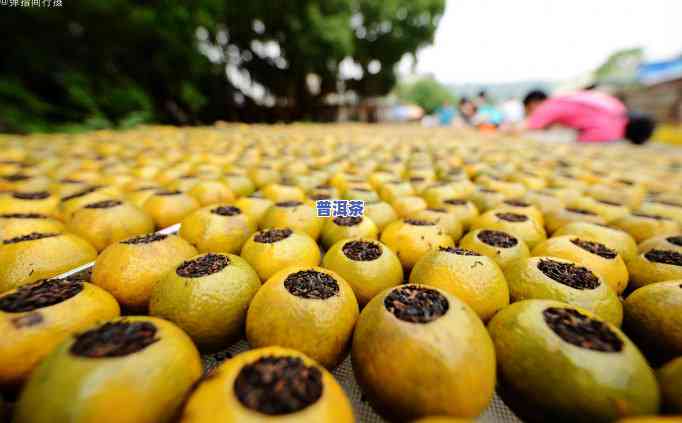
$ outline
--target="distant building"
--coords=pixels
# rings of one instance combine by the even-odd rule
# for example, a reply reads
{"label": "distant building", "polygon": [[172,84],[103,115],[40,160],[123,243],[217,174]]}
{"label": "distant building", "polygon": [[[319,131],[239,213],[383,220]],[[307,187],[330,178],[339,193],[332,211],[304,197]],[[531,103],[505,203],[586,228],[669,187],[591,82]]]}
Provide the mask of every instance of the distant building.
{"label": "distant building", "polygon": [[651,114],[660,122],[682,124],[682,58],[672,60],[647,63],[640,65],[637,74],[637,79],[641,86],[634,88],[624,89],[619,95],[630,109]]}

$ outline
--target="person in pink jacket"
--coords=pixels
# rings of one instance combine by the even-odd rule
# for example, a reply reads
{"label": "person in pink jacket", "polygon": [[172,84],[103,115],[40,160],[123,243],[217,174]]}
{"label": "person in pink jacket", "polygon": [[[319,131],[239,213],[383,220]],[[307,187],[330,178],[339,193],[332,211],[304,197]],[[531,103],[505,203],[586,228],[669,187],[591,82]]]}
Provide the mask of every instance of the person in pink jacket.
{"label": "person in pink jacket", "polygon": [[633,113],[629,113],[624,104],[616,98],[604,93],[594,90],[587,90],[549,98],[543,91],[530,91],[523,100],[527,118],[525,124],[525,129],[536,130],[547,129],[556,125],[577,130],[579,142],[606,142],[627,139],[636,144],[641,144],[647,141],[652,135],[655,128],[655,123],[649,116]]}

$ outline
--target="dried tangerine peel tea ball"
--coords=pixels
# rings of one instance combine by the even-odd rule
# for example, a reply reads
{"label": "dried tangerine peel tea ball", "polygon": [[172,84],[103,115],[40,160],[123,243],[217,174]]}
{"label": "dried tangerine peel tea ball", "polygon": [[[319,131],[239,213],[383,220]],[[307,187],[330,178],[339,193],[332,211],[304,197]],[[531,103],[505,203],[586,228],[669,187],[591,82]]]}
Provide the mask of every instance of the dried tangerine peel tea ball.
{"label": "dried tangerine peel tea ball", "polygon": [[43,279],[53,277],[96,259],[96,250],[85,240],[72,234],[57,233],[33,232],[17,237],[3,240],[0,246],[0,293]]}
{"label": "dried tangerine peel tea ball", "polygon": [[242,248],[241,255],[256,271],[262,281],[267,281],[274,273],[291,266],[316,266],[320,263],[321,255],[320,249],[313,239],[305,233],[294,231],[288,228],[273,228],[256,232],[248,239]]}
{"label": "dried tangerine peel tea ball", "polygon": [[441,247],[437,250],[427,253],[418,261],[410,273],[409,280],[411,284],[421,284],[436,287],[458,297],[473,309],[483,321],[487,321],[498,311],[509,304],[509,289],[501,268],[490,258],[473,251],[457,247]]}
{"label": "dried tangerine peel tea ball", "polygon": [[358,313],[358,304],[351,286],[337,274],[329,270],[318,267],[308,267],[299,266],[288,268],[273,275],[257,292],[248,309],[246,324],[246,336],[249,343],[254,348],[277,345],[295,349],[306,354],[327,368],[333,368],[343,359],[350,341]]}
{"label": "dried tangerine peel tea ball", "polygon": [[379,232],[381,233],[388,224],[398,219],[398,215],[389,203],[381,201],[376,202],[366,202],[365,205],[364,214],[375,223]]}
{"label": "dried tangerine peel tea ball", "polygon": [[153,289],[166,273],[172,269],[180,262],[196,255],[198,251],[186,241],[176,235],[149,234],[133,237],[113,244],[108,247],[98,256],[93,271],[92,282],[110,292],[122,306],[133,309],[146,310]]}
{"label": "dried tangerine peel tea ball", "polygon": [[372,299],[362,312],[357,324],[353,339],[352,356],[353,368],[358,382],[374,408],[387,418],[410,419],[432,415],[475,418],[485,409],[492,398],[495,382],[495,360],[492,344],[483,324],[471,308],[453,296],[443,291],[425,286],[412,284],[387,289]]}
{"label": "dried tangerine peel tea ball", "polygon": [[186,332],[200,347],[211,350],[226,346],[235,341],[242,335],[246,314],[250,301],[261,286],[257,273],[241,257],[230,254],[207,253],[182,262],[174,270],[168,272],[153,289],[150,301],[150,314],[173,322]]}
{"label": "dried tangerine peel tea ball", "polygon": [[202,180],[195,184],[192,188],[188,190],[188,195],[198,201],[201,206],[205,206],[215,204],[234,201],[235,196],[231,189],[223,182],[216,180]]}
{"label": "dried tangerine peel tea ball", "polygon": [[476,218],[472,223],[471,229],[487,229],[498,230],[511,233],[524,241],[531,249],[546,239],[546,234],[541,224],[528,215],[514,212],[494,209],[487,212]]}
{"label": "dried tangerine peel tea ball", "polygon": [[[488,328],[494,343],[500,376],[501,392],[505,401],[522,419],[581,420],[608,422],[621,417],[654,414],[659,410],[659,393],[654,373],[636,346],[616,327],[599,319],[587,311],[561,302],[549,300],[528,300],[515,303],[499,312],[490,322]],[[628,377],[613,379],[614,374]]]}
{"label": "dried tangerine peel tea ball", "polygon": [[360,306],[363,306],[384,289],[401,284],[404,276],[402,266],[396,254],[385,245],[373,239],[353,239],[349,240],[342,240],[333,245],[326,253],[323,259],[322,266],[335,272],[345,279],[353,290]]}
{"label": "dried tangerine peel tea ball", "polygon": [[259,223],[260,229],[283,228],[289,228],[293,230],[303,232],[307,234],[315,240],[319,237],[323,222],[322,218],[317,217],[317,211],[311,206],[306,204],[301,201],[285,201],[276,203],[267,210]]}
{"label": "dried tangerine peel tea ball", "polygon": [[113,297],[105,291],[89,283],[80,280],[67,278],[45,280],[22,286],[0,296],[0,329],[5,334],[0,341],[0,386],[17,386],[26,380],[30,373],[46,355],[69,335],[85,329],[102,320],[108,320],[116,317],[120,314],[119,306]]}
{"label": "dried tangerine peel tea ball", "polygon": [[486,229],[478,229],[469,232],[465,237],[460,240],[460,247],[477,252],[481,254],[489,257],[493,260],[503,269],[518,261],[528,258],[530,254],[528,247],[523,240],[509,233],[501,231]]}
{"label": "dried tangerine peel tea ball", "polygon": [[179,234],[183,238],[187,240],[201,252],[239,253],[243,245],[256,230],[256,223],[238,207],[230,205],[212,205],[198,210],[183,219]]}
{"label": "dried tangerine peel tea ball", "polygon": [[573,222],[565,225],[560,228],[553,233],[554,238],[567,235],[573,235],[579,238],[598,242],[617,252],[626,263],[637,255],[637,243],[627,232],[601,224],[586,222]]}
{"label": "dried tangerine peel tea ball", "polygon": [[662,236],[659,236],[648,239],[640,243],[637,247],[637,251],[640,253],[648,251],[653,249],[664,250],[670,250],[675,251],[682,252],[682,235],[666,235]]}
{"label": "dried tangerine peel tea ball", "polygon": [[628,270],[630,275],[630,285],[635,289],[640,288],[646,285],[665,281],[682,279],[682,253],[674,250],[664,250],[655,248],[639,254],[627,263]]}
{"label": "dried tangerine peel tea ball", "polygon": [[320,240],[323,247],[328,249],[335,243],[344,239],[355,238],[361,238],[376,239],[378,234],[378,229],[374,223],[370,218],[361,216],[355,217],[335,217],[327,221],[323,226]]}
{"label": "dried tangerine peel tea ball", "polygon": [[655,236],[668,235],[677,235],[680,231],[680,227],[677,221],[665,216],[649,214],[637,212],[634,212],[622,217],[611,222],[612,225],[627,232],[639,243]]}
{"label": "dried tangerine peel tea ball", "polygon": [[646,285],[632,292],[624,301],[625,320],[624,326],[630,336],[650,355],[668,357],[682,354],[682,333],[679,328],[682,327],[682,280],[675,280]]}
{"label": "dried tangerine peel tea ball", "polygon": [[457,215],[451,212],[446,207],[431,207],[411,214],[409,217],[416,220],[422,220],[433,221],[443,228],[444,231],[456,242],[462,237],[463,231],[462,225]]}
{"label": "dried tangerine peel tea ball", "polygon": [[542,226],[544,226],[544,219],[543,214],[537,207],[530,203],[518,198],[512,198],[503,200],[496,209],[498,210],[505,211],[527,215],[531,217],[536,221]]}
{"label": "dried tangerine peel tea ball", "polygon": [[24,236],[34,232],[41,233],[61,233],[66,230],[63,223],[47,215],[38,213],[5,213],[0,215],[0,241]]}
{"label": "dried tangerine peel tea ball", "polygon": [[405,219],[393,222],[387,226],[381,234],[381,242],[393,250],[399,258],[405,270],[410,270],[417,262],[420,258],[430,251],[436,250],[440,247],[450,247],[454,246],[454,242],[452,238],[446,234],[444,230],[433,221],[410,219]]}
{"label": "dried tangerine peel tea ball", "polygon": [[671,361],[658,370],[658,377],[660,385],[663,402],[667,409],[674,413],[678,413],[682,412],[682,358],[678,358]]}
{"label": "dried tangerine peel tea ball", "polygon": [[558,258],[544,256],[542,257],[532,257],[518,262],[506,269],[505,273],[511,294],[511,298],[513,302],[531,299],[547,299],[560,301],[586,309],[603,319],[619,327],[623,317],[623,311],[621,303],[616,293],[609,287],[607,283],[588,268],[576,262]]}
{"label": "dried tangerine peel tea ball", "polygon": [[275,421],[314,421],[324,423],[354,423],[353,411],[349,400],[341,387],[333,376],[324,368],[307,356],[295,350],[278,347],[267,347],[244,352],[226,362],[193,392],[180,419],[184,423],[197,423],[209,421],[244,421],[252,419]]}
{"label": "dried tangerine peel tea ball", "polygon": [[[167,422],[176,416],[183,401],[190,389],[200,378],[202,370],[200,357],[189,337],[172,323],[151,317],[127,317],[101,324],[71,338],[52,351],[32,374],[24,388],[16,405],[14,418],[17,423],[38,423],[60,421],[86,422],[95,421],[112,421],[112,410],[116,410],[114,420],[136,422]],[[59,401],[44,401],[50,397],[59,398]]]}
{"label": "dried tangerine peel tea ball", "polygon": [[547,232],[551,234],[568,224],[576,222],[582,222],[600,224],[604,225],[607,223],[605,219],[593,211],[582,208],[570,207],[567,207],[558,209],[545,213],[545,225]]}
{"label": "dried tangerine peel tea ball", "polygon": [[616,251],[599,242],[570,235],[553,237],[542,243],[532,250],[532,256],[552,256],[574,261],[587,267],[603,279],[615,293],[620,294],[625,290],[628,284],[629,276],[627,268],[623,260]]}
{"label": "dried tangerine peel tea ball", "polygon": [[36,191],[26,192],[16,191],[11,193],[0,194],[0,213],[35,213],[53,216],[57,216],[57,207],[60,199],[47,191]]}
{"label": "dried tangerine peel tea ball", "polygon": [[677,201],[674,202],[663,199],[658,199],[651,201],[646,201],[639,207],[639,211],[646,214],[663,216],[668,217],[678,222],[679,225],[682,225],[682,205]]}
{"label": "dried tangerine peel tea ball", "polygon": [[274,203],[274,202],[266,198],[255,196],[246,196],[240,198],[235,202],[235,206],[239,208],[245,214],[250,217],[253,222],[258,225],[267,211]]}
{"label": "dried tangerine peel tea ball", "polygon": [[101,186],[102,185],[90,185],[74,193],[61,197],[58,210],[62,219],[68,221],[74,212],[84,206],[84,205],[100,201],[115,199],[120,196],[120,192],[114,188]]}
{"label": "dried tangerine peel tea ball", "polygon": [[144,202],[143,209],[147,214],[151,216],[158,228],[165,228],[182,221],[182,219],[200,207],[200,203],[192,197],[180,191],[157,191]]}
{"label": "dried tangerine peel tea ball", "polygon": [[91,243],[100,252],[112,243],[134,236],[148,233],[154,231],[154,222],[151,217],[134,205],[118,200],[104,200],[87,204],[73,213],[71,218],[68,222],[68,229]]}
{"label": "dried tangerine peel tea ball", "polygon": [[472,201],[456,198],[448,198],[442,201],[444,202],[436,207],[446,208],[445,209],[456,217],[461,224],[464,231],[468,230],[475,218],[479,216],[479,211]]}
{"label": "dried tangerine peel tea ball", "polygon": [[264,197],[269,199],[274,202],[297,201],[303,201],[305,198],[305,194],[302,189],[296,186],[288,184],[275,183],[273,184],[269,184],[263,187],[261,191]]}

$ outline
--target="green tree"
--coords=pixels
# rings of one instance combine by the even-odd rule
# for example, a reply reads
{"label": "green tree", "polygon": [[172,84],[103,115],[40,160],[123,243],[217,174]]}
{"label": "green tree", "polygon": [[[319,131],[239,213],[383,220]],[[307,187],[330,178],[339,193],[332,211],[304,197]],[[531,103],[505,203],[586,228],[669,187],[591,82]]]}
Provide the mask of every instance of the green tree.
{"label": "green tree", "polygon": [[[351,89],[361,96],[386,94],[395,83],[394,65],[406,54],[414,54],[418,48],[431,42],[444,7],[444,0],[254,0],[243,2],[228,0],[159,0],[143,2],[130,0],[73,0],[58,8],[15,7],[3,9],[0,20],[4,35],[0,42],[0,131],[45,131],[132,125],[149,121],[179,124],[209,123],[218,119],[256,121],[318,118],[329,94]],[[343,81],[341,62],[353,59],[363,71],[359,78]]]}
{"label": "green tree", "polygon": [[404,101],[416,104],[423,108],[428,113],[432,113],[446,102],[453,104],[456,102],[456,98],[448,88],[431,77],[426,77],[410,83],[404,84],[400,84],[396,87],[395,94],[398,98]]}

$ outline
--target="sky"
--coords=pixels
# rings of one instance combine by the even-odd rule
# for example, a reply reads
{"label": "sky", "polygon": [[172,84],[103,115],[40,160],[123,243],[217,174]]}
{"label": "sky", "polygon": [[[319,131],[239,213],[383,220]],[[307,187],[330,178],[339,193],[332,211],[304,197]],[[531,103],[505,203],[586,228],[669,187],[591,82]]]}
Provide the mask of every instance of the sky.
{"label": "sky", "polygon": [[[448,0],[445,13],[437,30],[434,44],[419,51],[416,71],[420,74],[433,74],[439,80],[446,83],[489,83],[539,79],[555,81],[576,78],[598,67],[613,52],[621,48],[644,47],[648,59],[662,59],[679,54],[682,50],[682,0]],[[404,62],[400,67],[401,74],[410,73],[411,66]]]}

